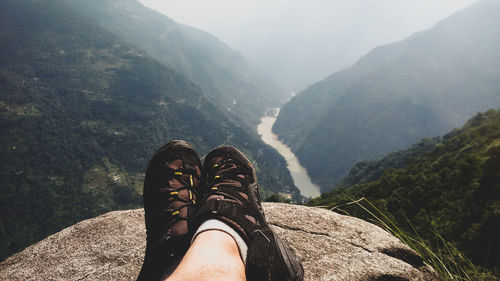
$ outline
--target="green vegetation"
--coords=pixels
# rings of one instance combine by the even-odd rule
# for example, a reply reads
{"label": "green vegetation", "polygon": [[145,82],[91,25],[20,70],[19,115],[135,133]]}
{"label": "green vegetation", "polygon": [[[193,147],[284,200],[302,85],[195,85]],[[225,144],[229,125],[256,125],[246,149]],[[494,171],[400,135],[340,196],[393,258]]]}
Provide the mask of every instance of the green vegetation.
{"label": "green vegetation", "polygon": [[[408,158],[401,168],[389,168],[377,179],[366,182],[359,180],[360,184],[336,189],[310,201],[308,204],[333,207],[339,206],[349,214],[373,221],[373,216],[355,204],[349,204],[354,199],[365,198],[372,204],[365,207],[373,213],[384,214],[384,223],[398,225],[398,232],[409,234],[407,239],[425,243],[435,253],[453,258],[458,258],[454,247],[460,250],[478,267],[482,267],[492,271],[498,277],[500,272],[500,117],[500,111],[492,110],[479,114],[467,122],[463,128],[455,130],[447,135],[430,150],[425,150]],[[364,169],[367,176],[386,167],[391,167],[390,159],[400,160],[392,154],[388,158],[372,163],[371,168]],[[407,153],[398,153],[402,155],[410,153],[415,147]]]}
{"label": "green vegetation", "polygon": [[120,5],[116,5],[116,1],[106,0],[66,0],[65,4],[76,13],[97,23],[123,40],[145,51],[148,55],[182,74],[201,88],[205,95],[214,101],[214,105],[231,116],[233,122],[251,128],[257,125],[261,117],[268,109],[280,106],[289,97],[289,93],[279,87],[270,79],[255,69],[237,52],[231,49],[218,39],[203,31],[177,23],[166,16],[143,6],[138,0],[119,0]]}
{"label": "green vegetation", "polygon": [[281,191],[299,196],[282,157],[261,142],[253,132],[232,122],[231,118],[208,100],[198,86],[188,80],[182,75],[150,57],[141,50],[126,43],[91,20],[77,14],[63,1],[1,1],[0,19],[0,142],[0,260],[49,235],[79,221],[112,210],[142,206],[140,191],[147,161],[162,144],[171,139],[184,139],[193,143],[201,155],[223,143],[235,145],[247,153],[256,164],[264,197]]}
{"label": "green vegetation", "polygon": [[441,138],[437,137],[435,138],[427,138],[407,149],[405,149],[391,153],[379,160],[371,160],[358,162],[349,172],[347,176],[341,180],[336,187],[342,187],[365,183],[379,179],[382,174],[389,168],[396,169],[402,168],[409,161],[425,152],[432,150],[436,145],[440,143]]}
{"label": "green vegetation", "polygon": [[432,231],[434,236],[433,240],[434,248],[428,244],[414,230],[403,229],[385,213],[381,211],[372,203],[365,198],[361,198],[344,204],[345,205],[336,206],[330,209],[350,214],[341,208],[345,206],[351,205],[365,214],[367,219],[378,225],[392,234],[417,252],[426,264],[430,265],[435,270],[442,280],[464,280],[471,281],[480,280],[484,281],[491,280],[497,280],[493,273],[475,265],[457,249],[454,243],[446,241],[434,228]]}
{"label": "green vegetation", "polygon": [[357,161],[378,158],[392,151],[407,147],[423,138],[441,135],[461,125],[478,112],[500,107],[500,70],[498,64],[500,53],[500,1],[483,0],[459,12],[428,30],[417,33],[400,42],[376,48],[362,58],[352,67],[334,74],[297,95],[281,109],[273,131],[290,146],[315,183],[319,184],[323,192],[330,190],[335,183],[347,174]]}

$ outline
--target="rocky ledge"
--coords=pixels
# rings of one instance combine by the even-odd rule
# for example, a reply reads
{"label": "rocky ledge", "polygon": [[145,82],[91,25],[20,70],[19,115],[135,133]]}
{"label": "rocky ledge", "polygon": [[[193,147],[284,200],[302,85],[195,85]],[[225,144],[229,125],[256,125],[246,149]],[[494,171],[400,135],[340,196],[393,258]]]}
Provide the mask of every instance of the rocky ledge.
{"label": "rocky ledge", "polygon": [[[282,238],[290,243],[303,263],[306,280],[439,280],[432,268],[424,264],[416,253],[387,232],[376,226],[360,219],[342,215],[323,209],[276,203],[264,203],[264,208],[268,221]],[[0,263],[0,280],[135,280],[141,267],[145,246],[144,209],[135,210],[111,212],[73,225],[31,246]]]}

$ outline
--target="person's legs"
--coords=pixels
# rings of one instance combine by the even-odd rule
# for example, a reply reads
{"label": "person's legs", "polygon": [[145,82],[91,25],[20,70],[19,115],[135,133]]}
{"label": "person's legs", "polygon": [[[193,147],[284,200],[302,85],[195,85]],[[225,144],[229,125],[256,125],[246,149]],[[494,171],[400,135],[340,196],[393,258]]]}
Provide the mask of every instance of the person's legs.
{"label": "person's legs", "polygon": [[170,277],[165,280],[170,281],[175,281],[179,280],[186,281],[197,281],[201,280],[222,281],[242,281],[246,280],[245,275],[245,267],[241,258],[238,247],[235,241],[231,236],[224,232],[216,230],[209,230],[201,233],[197,236],[182,260]]}
{"label": "person's legs", "polygon": [[[303,269],[292,249],[277,236],[266,221],[261,205],[255,170],[247,157],[235,148],[226,146],[217,148],[207,155],[202,170],[200,161],[192,146],[182,141],[173,141],[162,147],[153,157],[149,164],[144,186],[144,204],[146,216],[147,243],[145,259],[138,280],[158,281],[195,280],[303,281]],[[194,234],[194,240],[189,243]]]}

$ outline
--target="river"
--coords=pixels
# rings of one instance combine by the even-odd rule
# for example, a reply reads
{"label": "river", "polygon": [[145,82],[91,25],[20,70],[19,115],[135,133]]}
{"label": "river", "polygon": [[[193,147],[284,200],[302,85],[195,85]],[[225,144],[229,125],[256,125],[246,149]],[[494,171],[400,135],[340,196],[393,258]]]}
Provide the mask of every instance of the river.
{"label": "river", "polygon": [[272,132],[272,127],[276,119],[279,112],[279,108],[273,116],[267,115],[261,118],[261,122],[257,128],[258,133],[263,141],[278,151],[285,159],[295,185],[299,188],[301,195],[307,197],[316,197],[320,195],[320,188],[316,185],[312,183],[304,167],[301,166],[297,158],[290,148],[284,144],[278,139],[277,135]]}

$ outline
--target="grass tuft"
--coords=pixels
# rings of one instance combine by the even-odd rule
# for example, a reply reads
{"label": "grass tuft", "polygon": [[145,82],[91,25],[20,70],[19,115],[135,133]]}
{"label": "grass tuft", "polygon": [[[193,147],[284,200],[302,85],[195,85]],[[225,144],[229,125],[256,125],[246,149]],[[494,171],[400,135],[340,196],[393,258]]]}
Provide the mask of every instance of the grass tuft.
{"label": "grass tuft", "polygon": [[420,255],[424,262],[433,268],[442,280],[465,281],[486,280],[484,281],[497,280],[493,274],[485,271],[481,268],[475,265],[453,245],[453,243],[448,241],[430,224],[435,239],[430,243],[426,242],[417,232],[409,220],[407,221],[412,231],[406,231],[387,215],[378,208],[371,202],[363,197],[356,200],[348,195],[345,195],[352,201],[347,203],[333,207],[329,206],[318,206],[350,215],[343,207],[353,205],[361,209],[371,217],[371,221],[384,229],[399,239],[405,244],[414,250]]}

